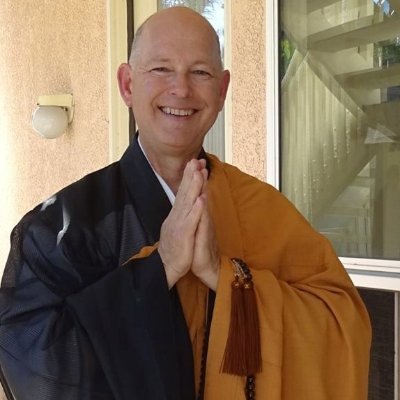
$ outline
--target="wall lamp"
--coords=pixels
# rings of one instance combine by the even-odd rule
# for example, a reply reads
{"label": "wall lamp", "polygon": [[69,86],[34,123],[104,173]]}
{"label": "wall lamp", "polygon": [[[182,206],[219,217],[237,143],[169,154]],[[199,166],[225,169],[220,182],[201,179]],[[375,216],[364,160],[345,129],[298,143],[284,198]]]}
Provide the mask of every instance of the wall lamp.
{"label": "wall lamp", "polygon": [[32,118],[32,124],[35,131],[44,137],[50,139],[56,138],[62,135],[65,131],[70,123],[72,122],[74,114],[74,102],[73,95],[69,94],[64,94],[60,95],[53,95],[39,96],[37,104],[37,107],[33,113]]}

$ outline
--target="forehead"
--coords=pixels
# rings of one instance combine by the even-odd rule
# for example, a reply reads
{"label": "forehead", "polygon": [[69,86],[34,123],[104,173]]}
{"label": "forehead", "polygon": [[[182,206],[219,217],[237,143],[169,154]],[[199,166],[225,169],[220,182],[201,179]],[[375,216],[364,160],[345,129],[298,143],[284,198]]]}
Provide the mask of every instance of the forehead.
{"label": "forehead", "polygon": [[140,50],[140,55],[145,58],[169,59],[173,57],[179,56],[183,58],[197,59],[205,61],[212,61],[219,60],[219,44],[215,33],[212,29],[201,17],[189,15],[187,18],[174,18],[163,16],[163,18],[155,18],[148,21],[142,32],[138,46]]}

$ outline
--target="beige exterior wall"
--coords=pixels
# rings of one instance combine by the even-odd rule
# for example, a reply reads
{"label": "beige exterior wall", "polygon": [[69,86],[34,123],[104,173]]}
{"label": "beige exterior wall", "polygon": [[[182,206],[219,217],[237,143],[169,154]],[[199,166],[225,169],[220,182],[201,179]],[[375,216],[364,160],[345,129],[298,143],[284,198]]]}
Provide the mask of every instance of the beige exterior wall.
{"label": "beige exterior wall", "polygon": [[[106,1],[92,0],[47,1],[43,0],[0,0],[0,110],[0,190],[0,273],[9,249],[9,235],[12,228],[26,212],[59,189],[86,174],[107,164],[109,151],[108,135],[107,18]],[[76,105],[74,121],[68,131],[59,139],[47,140],[38,136],[31,127],[31,115],[39,95],[73,93]]]}
{"label": "beige exterior wall", "polygon": [[[107,2],[95,0],[70,0],[66,2],[38,0],[28,0],[21,2],[2,0],[0,6],[0,105],[3,111],[0,120],[0,183],[3,194],[0,199],[0,274],[9,250],[9,235],[12,228],[26,212],[59,189],[86,174],[107,164],[110,147],[108,135],[109,126],[107,60]],[[232,139],[232,163],[247,172],[265,181],[265,149],[266,145],[265,122],[265,0],[231,0]],[[31,127],[31,115],[39,95],[73,93],[76,105],[74,122],[68,130],[60,139],[46,140],[38,136]]]}
{"label": "beige exterior wall", "polygon": [[265,59],[265,0],[232,0],[231,30],[232,62],[231,68],[232,78],[232,163],[248,173],[265,181],[266,118],[265,113],[266,74]]}

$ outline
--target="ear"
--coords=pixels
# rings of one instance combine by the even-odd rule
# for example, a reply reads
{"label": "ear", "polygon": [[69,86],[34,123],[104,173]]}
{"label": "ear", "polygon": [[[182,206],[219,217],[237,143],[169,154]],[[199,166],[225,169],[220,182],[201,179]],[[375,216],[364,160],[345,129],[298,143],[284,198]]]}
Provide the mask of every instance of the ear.
{"label": "ear", "polygon": [[230,73],[228,70],[224,70],[222,73],[222,75],[220,85],[220,111],[222,110],[226,97],[230,81]]}
{"label": "ear", "polygon": [[132,91],[131,87],[132,77],[132,69],[130,64],[122,63],[119,68],[117,74],[118,83],[121,96],[123,100],[128,107],[132,107]]}

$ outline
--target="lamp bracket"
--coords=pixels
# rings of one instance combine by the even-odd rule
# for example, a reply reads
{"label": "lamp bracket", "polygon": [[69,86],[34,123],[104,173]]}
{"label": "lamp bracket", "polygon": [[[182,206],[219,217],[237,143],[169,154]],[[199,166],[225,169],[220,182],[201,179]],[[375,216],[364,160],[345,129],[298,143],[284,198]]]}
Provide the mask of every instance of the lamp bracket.
{"label": "lamp bracket", "polygon": [[66,109],[68,114],[68,123],[71,123],[73,119],[75,103],[74,105],[74,99],[72,94],[62,94],[60,95],[47,95],[39,96],[37,106],[56,106],[61,107]]}

